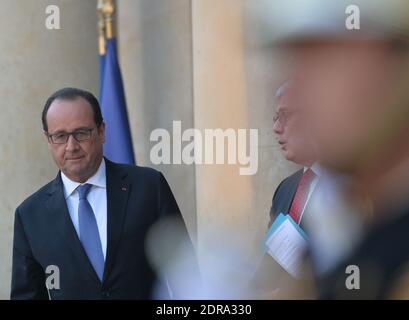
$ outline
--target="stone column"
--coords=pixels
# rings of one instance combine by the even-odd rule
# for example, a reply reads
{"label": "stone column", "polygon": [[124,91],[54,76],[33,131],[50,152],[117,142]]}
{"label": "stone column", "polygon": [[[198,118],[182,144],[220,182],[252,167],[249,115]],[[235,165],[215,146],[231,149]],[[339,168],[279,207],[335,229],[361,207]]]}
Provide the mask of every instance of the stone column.
{"label": "stone column", "polygon": [[291,171],[291,167],[283,159],[272,135],[272,121],[274,110],[274,91],[285,78],[278,64],[277,55],[263,44],[265,34],[259,12],[268,13],[268,1],[224,0],[119,0],[118,5],[118,31],[120,58],[125,86],[134,144],[138,164],[152,166],[149,156],[153,143],[148,140],[153,129],[164,128],[172,133],[172,121],[182,121],[182,130],[197,127],[203,134],[205,129],[258,129],[258,172],[252,176],[239,176],[239,165],[161,165],[156,167],[165,173],[186,220],[191,233],[197,240],[199,252],[204,254],[211,249],[208,245],[209,232],[226,227],[238,231],[246,245],[241,248],[247,257],[254,260],[258,253],[259,244],[267,227],[271,198],[277,184]]}
{"label": "stone column", "polygon": [[208,165],[196,166],[197,217],[198,223],[198,246],[201,257],[205,257],[215,249],[211,243],[213,232],[233,231],[240,240],[239,249],[242,253],[242,258],[253,263],[260,257],[260,242],[267,229],[272,196],[277,184],[291,171],[291,167],[282,157],[272,131],[272,121],[274,110],[274,91],[285,78],[276,53],[265,45],[265,33],[259,13],[268,9],[268,2],[263,1],[231,0],[193,0],[192,4],[194,108],[195,126],[202,130],[209,128],[258,129],[258,170],[256,174],[248,176],[239,175],[239,165]]}
{"label": "stone column", "polygon": [[[45,101],[52,92],[66,86],[76,86],[98,93],[98,68],[96,0],[55,0],[51,1],[41,0],[32,1],[20,0],[2,0],[0,6],[0,68],[2,76],[0,87],[0,108],[1,112],[0,123],[1,130],[0,143],[0,299],[8,299],[11,275],[11,262],[14,210],[24,199],[56,176],[57,170],[49,154],[42,131],[41,120],[41,112]],[[61,21],[61,30],[48,30],[45,26],[46,13],[45,8],[52,3],[60,8]]]}
{"label": "stone column", "polygon": [[180,121],[182,125],[182,130],[194,127],[193,119],[192,42],[191,13],[191,0],[119,0],[118,5],[118,12],[117,19],[120,59],[125,87],[127,102],[135,152],[138,165],[150,166],[162,171],[171,187],[185,219],[192,238],[196,239],[196,216],[195,167],[191,165],[178,164],[172,165],[166,164],[156,166],[152,164],[150,157],[150,151],[156,142],[150,142],[150,133],[157,128],[165,128],[172,136],[172,127],[173,121]]}

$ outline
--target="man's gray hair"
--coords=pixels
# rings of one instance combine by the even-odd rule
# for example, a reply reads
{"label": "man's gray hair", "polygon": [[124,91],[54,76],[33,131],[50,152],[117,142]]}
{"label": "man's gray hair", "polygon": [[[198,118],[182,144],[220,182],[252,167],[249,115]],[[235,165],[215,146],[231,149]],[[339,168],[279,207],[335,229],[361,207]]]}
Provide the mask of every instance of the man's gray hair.
{"label": "man's gray hair", "polygon": [[278,99],[280,99],[284,94],[287,89],[291,86],[292,82],[291,80],[287,80],[278,88],[275,94],[275,98]]}

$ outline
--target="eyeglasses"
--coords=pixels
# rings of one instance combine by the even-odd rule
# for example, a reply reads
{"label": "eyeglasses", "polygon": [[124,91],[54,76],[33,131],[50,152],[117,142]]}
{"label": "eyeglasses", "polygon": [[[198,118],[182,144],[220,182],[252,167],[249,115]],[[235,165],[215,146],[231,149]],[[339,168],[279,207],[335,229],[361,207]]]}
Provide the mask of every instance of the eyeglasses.
{"label": "eyeglasses", "polygon": [[273,121],[275,124],[278,120],[280,123],[280,124],[285,125],[288,121],[290,117],[293,113],[293,111],[287,110],[279,110],[281,111],[277,112],[273,118]]}
{"label": "eyeglasses", "polygon": [[92,134],[92,131],[96,128],[88,128],[86,129],[79,129],[72,132],[60,132],[52,134],[47,134],[50,141],[54,144],[65,144],[67,143],[70,136],[72,135],[77,142],[82,142],[87,140],[91,138]]}

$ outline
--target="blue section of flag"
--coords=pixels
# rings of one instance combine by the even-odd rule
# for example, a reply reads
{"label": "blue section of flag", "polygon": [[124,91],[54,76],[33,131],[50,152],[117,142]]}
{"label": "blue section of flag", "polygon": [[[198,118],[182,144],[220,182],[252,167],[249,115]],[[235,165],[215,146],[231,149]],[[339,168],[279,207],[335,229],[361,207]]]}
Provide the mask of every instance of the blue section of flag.
{"label": "blue section of flag", "polygon": [[108,39],[106,45],[106,52],[105,59],[100,56],[100,65],[103,72],[102,77],[100,81],[101,85],[100,100],[103,117],[106,125],[105,134],[104,155],[110,160],[118,163],[135,164],[134,154],[130,129],[127,112],[125,96],[122,78],[118,61],[117,54],[116,39]]}
{"label": "blue section of flag", "polygon": [[99,88],[100,92],[99,101],[101,101],[102,90],[103,86],[103,80],[105,72],[105,55],[99,55],[99,71],[100,77]]}

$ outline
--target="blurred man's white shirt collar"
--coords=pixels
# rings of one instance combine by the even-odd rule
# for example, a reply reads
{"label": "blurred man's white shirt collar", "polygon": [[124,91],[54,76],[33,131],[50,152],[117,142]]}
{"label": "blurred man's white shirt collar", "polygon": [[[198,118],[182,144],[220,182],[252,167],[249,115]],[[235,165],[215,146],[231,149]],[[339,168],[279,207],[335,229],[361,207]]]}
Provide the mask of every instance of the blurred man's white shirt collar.
{"label": "blurred man's white shirt collar", "polygon": [[322,173],[322,169],[318,163],[316,162],[315,161],[311,167],[304,167],[303,172],[304,174],[309,168],[315,175],[315,176],[310,185],[306,202],[305,203],[304,207],[301,213],[299,224],[300,224],[303,218],[304,213],[310,200],[312,194],[315,188]]}
{"label": "blurred man's white shirt collar", "polygon": [[327,273],[331,270],[345,257],[352,251],[360,240],[362,235],[362,222],[356,208],[352,207],[344,198],[344,186],[347,181],[345,177],[333,173],[322,167],[320,179],[319,177],[320,182],[311,198],[310,204],[307,210],[308,219],[306,219],[306,227],[309,231],[310,245],[310,251],[315,273],[319,275]]}
{"label": "blurred man's white shirt collar", "polygon": [[318,162],[314,162],[311,166],[312,167],[304,167],[303,170],[304,174],[308,169],[311,169],[314,174],[318,177],[322,175],[323,171],[322,167],[320,166]]}

